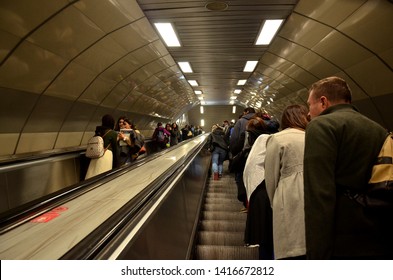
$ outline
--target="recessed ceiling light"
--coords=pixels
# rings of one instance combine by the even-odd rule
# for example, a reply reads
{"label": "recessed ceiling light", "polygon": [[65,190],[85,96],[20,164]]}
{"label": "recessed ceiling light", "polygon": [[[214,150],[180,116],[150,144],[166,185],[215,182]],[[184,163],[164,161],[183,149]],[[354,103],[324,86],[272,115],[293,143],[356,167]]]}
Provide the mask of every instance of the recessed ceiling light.
{"label": "recessed ceiling light", "polygon": [[194,93],[198,95],[203,93],[201,92],[203,91],[198,90],[195,90]]}
{"label": "recessed ceiling light", "polygon": [[260,32],[258,36],[257,40],[255,44],[258,45],[266,45],[270,44],[271,41],[275,35],[281,25],[283,21],[282,19],[275,19],[273,20],[265,20],[263,24]]}
{"label": "recessed ceiling light", "polygon": [[178,62],[178,63],[180,67],[184,73],[191,73],[193,72],[190,64],[188,63],[190,62]]}
{"label": "recessed ceiling light", "polygon": [[189,84],[192,86],[199,86],[196,80],[188,80]]}
{"label": "recessed ceiling light", "polygon": [[259,61],[247,61],[246,65],[245,66],[243,71],[246,72],[253,72],[258,62]]}
{"label": "recessed ceiling light", "polygon": [[237,84],[238,85],[245,85],[245,84],[247,80],[245,79],[241,79],[243,80],[239,80]]}
{"label": "recessed ceiling light", "polygon": [[161,36],[168,47],[179,47],[181,46],[173,27],[171,23],[155,23],[155,25]]}
{"label": "recessed ceiling light", "polygon": [[234,92],[236,94],[240,94],[241,93],[241,89],[235,89]]}

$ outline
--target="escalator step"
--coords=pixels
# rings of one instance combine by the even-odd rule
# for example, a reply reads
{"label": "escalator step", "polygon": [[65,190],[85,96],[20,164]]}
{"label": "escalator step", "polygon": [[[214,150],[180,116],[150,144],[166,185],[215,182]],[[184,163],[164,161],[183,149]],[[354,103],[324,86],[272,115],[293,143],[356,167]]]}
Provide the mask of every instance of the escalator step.
{"label": "escalator step", "polygon": [[202,231],[217,231],[236,232],[240,232],[244,233],[245,227],[245,221],[237,221],[229,220],[231,221],[225,220],[202,220],[200,224],[200,226],[199,230]]}
{"label": "escalator step", "polygon": [[247,216],[246,217],[246,213],[243,213],[235,211],[230,212],[222,211],[202,211],[202,215],[203,219],[212,220],[236,220],[245,221]]}
{"label": "escalator step", "polygon": [[250,248],[251,247],[237,246],[227,246],[205,245],[198,245],[196,252],[196,258],[200,260],[257,260],[259,253],[258,247],[254,247]]}
{"label": "escalator step", "polygon": [[244,238],[244,233],[240,231],[238,232],[231,232],[205,231],[201,231],[198,236],[200,245],[214,245],[235,246],[243,246],[244,244],[243,240]]}
{"label": "escalator step", "polygon": [[235,212],[239,212],[240,206],[236,204],[232,203],[223,203],[221,200],[220,203],[214,202],[216,203],[205,203],[204,208],[205,211],[222,211]]}

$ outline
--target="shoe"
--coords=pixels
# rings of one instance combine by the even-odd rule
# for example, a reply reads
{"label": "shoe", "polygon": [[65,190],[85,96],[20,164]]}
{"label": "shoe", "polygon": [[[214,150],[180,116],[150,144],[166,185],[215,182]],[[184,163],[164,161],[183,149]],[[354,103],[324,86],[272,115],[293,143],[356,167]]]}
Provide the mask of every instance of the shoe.
{"label": "shoe", "polygon": [[219,180],[219,177],[218,172],[214,172],[213,176],[213,180]]}
{"label": "shoe", "polygon": [[243,247],[249,248],[253,248],[261,246],[258,244],[245,244],[245,246]]}
{"label": "shoe", "polygon": [[245,207],[243,208],[238,212],[244,213],[247,213],[248,211],[249,210]]}
{"label": "shoe", "polygon": [[218,178],[222,178],[222,174],[217,175],[220,177]]}

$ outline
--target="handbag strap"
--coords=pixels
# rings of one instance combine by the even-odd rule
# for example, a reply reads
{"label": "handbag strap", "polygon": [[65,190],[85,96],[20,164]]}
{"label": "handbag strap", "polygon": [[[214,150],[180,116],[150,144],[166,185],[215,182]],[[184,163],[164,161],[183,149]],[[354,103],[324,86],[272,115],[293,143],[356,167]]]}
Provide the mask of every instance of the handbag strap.
{"label": "handbag strap", "polygon": [[[111,129],[110,129],[101,137],[103,138],[111,131],[113,130]],[[106,146],[105,151],[108,149],[110,149],[108,148],[112,145],[111,144],[110,142],[107,147]]]}

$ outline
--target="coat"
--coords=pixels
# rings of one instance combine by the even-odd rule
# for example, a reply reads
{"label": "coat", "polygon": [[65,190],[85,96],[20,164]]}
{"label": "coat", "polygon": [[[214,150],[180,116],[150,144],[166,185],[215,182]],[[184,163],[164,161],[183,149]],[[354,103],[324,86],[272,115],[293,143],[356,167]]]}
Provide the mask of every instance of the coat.
{"label": "coat", "polygon": [[276,259],[302,256],[306,255],[304,214],[304,196],[303,163],[305,132],[301,130],[292,128],[288,128],[273,135],[267,140],[265,163],[265,174],[266,188],[272,208],[273,214],[273,230],[274,254]]}
{"label": "coat", "polygon": [[242,116],[235,124],[232,130],[230,138],[230,143],[229,147],[232,154],[234,156],[239,153],[242,149],[244,144],[244,138],[241,139],[242,133],[246,131],[246,127],[248,122],[255,114],[256,113],[249,113],[249,114]]}
{"label": "coat", "polygon": [[222,129],[216,129],[211,133],[209,134],[206,145],[208,149],[212,151],[214,148],[214,146],[218,146],[227,151],[228,149],[228,144],[225,140],[225,135]]}
{"label": "coat", "polygon": [[343,194],[346,187],[359,192],[366,187],[371,174],[372,166],[386,137],[386,130],[378,124],[359,113],[355,107],[349,104],[339,104],[328,108],[319,116],[313,119],[308,125],[306,132],[304,166],[305,217],[307,252],[307,259],[377,258],[389,256],[393,257],[393,251],[391,213],[370,212]]}

